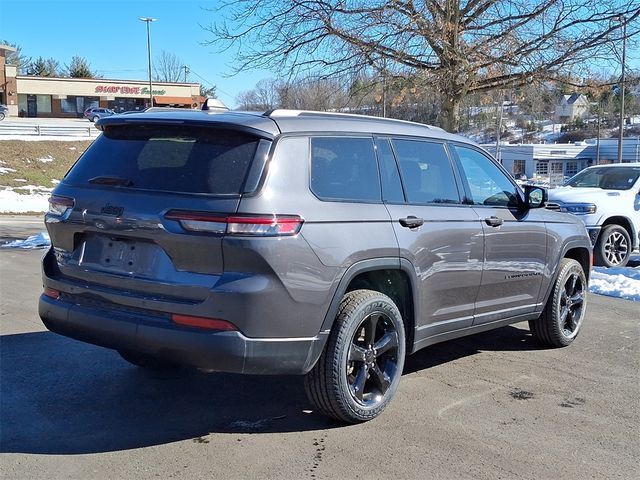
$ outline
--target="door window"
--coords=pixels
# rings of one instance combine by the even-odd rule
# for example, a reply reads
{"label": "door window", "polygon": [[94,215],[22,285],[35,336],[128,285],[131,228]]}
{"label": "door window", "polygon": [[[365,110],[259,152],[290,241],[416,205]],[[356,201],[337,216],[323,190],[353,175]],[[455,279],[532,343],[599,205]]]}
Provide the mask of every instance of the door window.
{"label": "door window", "polygon": [[518,205],[518,195],[516,187],[488,157],[478,151],[473,149],[455,145],[454,148],[459,158],[471,195],[471,200],[474,205],[497,206],[509,207]]}
{"label": "door window", "polygon": [[397,157],[400,169],[407,201],[413,204],[422,204],[439,203],[452,204],[461,203],[452,167],[445,148],[443,144],[439,143],[412,140],[394,139],[393,144]]}

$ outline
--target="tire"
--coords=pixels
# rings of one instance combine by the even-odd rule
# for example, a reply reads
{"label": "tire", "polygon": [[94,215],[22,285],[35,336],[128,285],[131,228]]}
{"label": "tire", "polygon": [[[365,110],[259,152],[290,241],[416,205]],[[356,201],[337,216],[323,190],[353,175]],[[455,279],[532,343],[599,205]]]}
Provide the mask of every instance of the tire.
{"label": "tire", "polygon": [[358,423],[373,419],[385,409],[396,392],[403,368],[405,356],[405,334],[403,320],[397,307],[389,297],[379,292],[370,290],[356,290],[346,294],[342,299],[335,322],[324,350],[315,366],[305,377],[305,388],[308,398],[320,413],[347,423]]}
{"label": "tire", "polygon": [[572,343],[579,333],[585,315],[587,299],[587,282],[585,273],[580,263],[573,259],[563,258],[559,267],[559,273],[550,296],[543,312],[539,318],[528,323],[534,337],[542,344],[552,347],[565,347]]}
{"label": "tire", "polygon": [[4,112],[0,112],[0,121],[4,120],[5,118],[5,114]]}
{"label": "tire", "polygon": [[608,267],[624,267],[628,262],[631,255],[632,245],[630,236],[626,229],[618,225],[612,224],[605,227],[601,232],[596,243],[594,250],[594,259],[596,265]]}
{"label": "tire", "polygon": [[96,123],[94,122],[100,118],[98,116],[94,116],[90,118],[90,120],[92,123]]}
{"label": "tire", "polygon": [[129,363],[143,369],[155,371],[168,371],[180,369],[180,366],[176,364],[159,358],[154,356],[131,351],[117,350],[121,357]]}

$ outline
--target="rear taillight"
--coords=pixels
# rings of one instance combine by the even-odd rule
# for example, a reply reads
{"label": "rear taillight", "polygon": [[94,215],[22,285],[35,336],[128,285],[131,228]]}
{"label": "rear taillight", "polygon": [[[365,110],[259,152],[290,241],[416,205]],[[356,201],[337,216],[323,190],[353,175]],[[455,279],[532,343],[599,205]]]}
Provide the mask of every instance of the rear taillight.
{"label": "rear taillight", "polygon": [[190,316],[188,315],[172,314],[171,318],[173,322],[179,325],[214,330],[231,331],[235,331],[237,330],[236,326],[231,323],[224,320],[210,318]]}
{"label": "rear taillight", "polygon": [[69,212],[74,206],[74,199],[60,196],[52,195],[49,199],[49,206],[48,213],[54,215],[59,216],[63,216]]}
{"label": "rear taillight", "polygon": [[185,230],[196,232],[203,232],[245,236],[292,236],[298,233],[304,221],[300,216],[294,215],[225,215],[202,212],[193,212],[172,210],[165,215],[165,219],[178,221]]}
{"label": "rear taillight", "polygon": [[43,294],[48,297],[56,300],[60,298],[60,292],[54,289],[48,287],[44,287]]}

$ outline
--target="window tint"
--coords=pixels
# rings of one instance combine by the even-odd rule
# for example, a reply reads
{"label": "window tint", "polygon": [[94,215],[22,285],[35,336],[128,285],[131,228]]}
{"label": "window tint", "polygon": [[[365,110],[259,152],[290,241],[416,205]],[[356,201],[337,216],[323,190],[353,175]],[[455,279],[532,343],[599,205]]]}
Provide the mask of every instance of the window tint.
{"label": "window tint", "polygon": [[430,203],[460,203],[459,196],[451,164],[443,144],[420,141],[394,139],[393,143],[399,163],[406,196],[409,203],[423,204]]}
{"label": "window tint", "polygon": [[248,169],[254,155],[259,139],[251,135],[229,130],[214,129],[210,127],[176,126],[129,125],[125,126],[109,126],[89,148],[65,178],[68,182],[82,184],[96,177],[118,177],[129,181],[129,188],[213,194],[239,194]]}
{"label": "window tint", "polygon": [[311,141],[311,189],[319,197],[325,199],[333,199],[367,201],[381,201],[380,183],[376,158],[372,138],[322,137],[313,137]]}
{"label": "window tint", "polygon": [[404,203],[404,196],[401,183],[397,165],[388,139],[378,139],[376,142],[382,185],[383,200],[388,202],[397,203]]}
{"label": "window tint", "polygon": [[518,198],[517,189],[490,159],[476,150],[459,146],[454,146],[459,158],[465,176],[470,189],[473,204],[478,205],[503,206],[518,206]]}

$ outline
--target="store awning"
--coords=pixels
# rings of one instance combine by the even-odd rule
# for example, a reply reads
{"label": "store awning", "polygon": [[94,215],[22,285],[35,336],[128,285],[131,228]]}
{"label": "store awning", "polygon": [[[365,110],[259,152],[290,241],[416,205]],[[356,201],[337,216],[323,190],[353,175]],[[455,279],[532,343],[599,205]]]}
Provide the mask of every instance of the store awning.
{"label": "store awning", "polygon": [[190,105],[194,103],[191,97],[186,97],[164,96],[154,96],[153,99],[156,104],[166,105],[175,104],[186,105]]}

